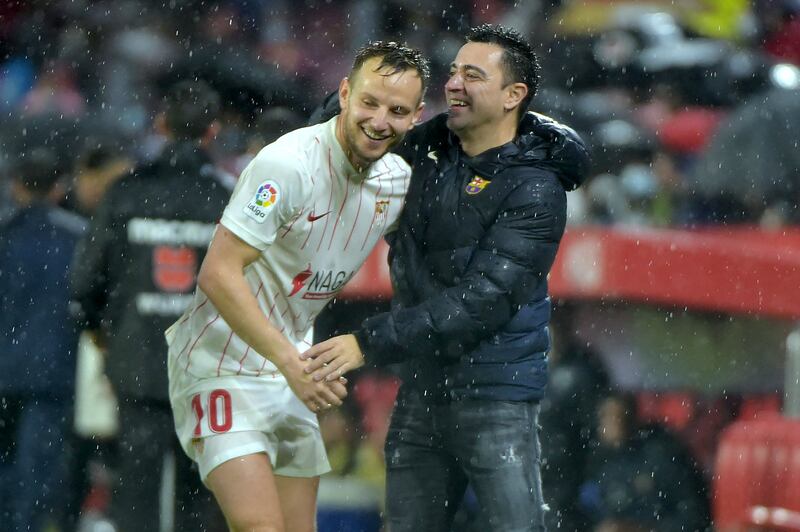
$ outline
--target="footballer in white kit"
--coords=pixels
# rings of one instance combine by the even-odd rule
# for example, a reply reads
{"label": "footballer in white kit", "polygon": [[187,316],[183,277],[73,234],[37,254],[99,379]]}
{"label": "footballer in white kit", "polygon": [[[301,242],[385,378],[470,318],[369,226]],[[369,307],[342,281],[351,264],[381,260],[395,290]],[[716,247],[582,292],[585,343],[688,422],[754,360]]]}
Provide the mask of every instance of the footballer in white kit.
{"label": "footballer in white kit", "polygon": [[[353,167],[336,138],[336,117],[326,123],[293,131],[263,149],[243,172],[220,223],[247,244],[261,251],[260,257],[245,268],[244,276],[266,317],[302,352],[310,346],[314,318],[356,273],[378,241],[393,227],[401,212],[410,177],[410,167],[398,156],[388,153],[360,173]],[[269,360],[254,351],[232,331],[204,292],[198,287],[192,305],[168,331],[170,395],[177,432],[184,451],[199,464],[204,481],[211,469],[232,458],[258,452],[267,452],[276,474],[302,477],[319,475],[330,470],[315,415],[291,390],[285,378]],[[212,447],[206,437],[218,434],[232,434]],[[246,432],[249,437],[237,439],[236,433]],[[251,435],[261,433],[255,441]]]}

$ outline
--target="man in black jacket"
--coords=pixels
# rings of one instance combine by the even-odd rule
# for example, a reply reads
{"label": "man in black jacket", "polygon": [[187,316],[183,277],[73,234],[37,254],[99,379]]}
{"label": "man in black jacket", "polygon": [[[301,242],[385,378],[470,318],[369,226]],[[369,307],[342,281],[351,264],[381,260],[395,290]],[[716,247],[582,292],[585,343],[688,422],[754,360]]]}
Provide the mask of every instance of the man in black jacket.
{"label": "man in black jacket", "polygon": [[405,361],[404,376],[387,438],[387,519],[393,532],[417,530],[448,530],[468,482],[473,486],[480,506],[480,530],[516,531],[544,530],[544,509],[539,472],[538,407],[546,382],[550,308],[546,280],[566,224],[566,192],[579,186],[588,168],[587,149],[571,129],[539,115],[524,112],[539,85],[536,54],[518,33],[494,25],[472,29],[452,65],[445,89],[449,111],[414,129],[399,153],[411,164],[414,174],[398,229],[390,239],[390,263],[394,295],[392,311],[367,319],[359,331],[318,344],[302,356],[315,359],[308,369],[318,378],[334,379],[364,363],[381,364]]}
{"label": "man in black jacket", "polygon": [[106,371],[119,399],[120,420],[118,478],[112,496],[112,516],[122,531],[159,530],[172,511],[160,507],[161,484],[166,464],[175,461],[176,530],[203,531],[212,510],[222,522],[210,493],[203,489],[188,459],[178,449],[168,397],[167,369],[163,331],[178,318],[192,299],[197,273],[212,234],[230,193],[214,169],[203,146],[212,138],[220,105],[218,95],[203,82],[182,82],[173,87],[166,97],[165,110],[159,120],[169,141],[156,161],[139,167],[113,184],[95,213],[90,231],[75,253],[72,282],[73,299],[85,328],[96,332],[107,355]]}

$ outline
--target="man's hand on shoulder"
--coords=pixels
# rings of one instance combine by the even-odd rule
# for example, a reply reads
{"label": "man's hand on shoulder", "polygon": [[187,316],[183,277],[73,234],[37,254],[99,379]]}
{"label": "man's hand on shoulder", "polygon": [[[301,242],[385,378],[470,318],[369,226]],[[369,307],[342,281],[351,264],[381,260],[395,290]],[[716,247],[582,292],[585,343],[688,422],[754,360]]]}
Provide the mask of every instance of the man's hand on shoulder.
{"label": "man's hand on shoulder", "polygon": [[313,380],[318,381],[323,380],[334,381],[349,371],[356,369],[364,365],[364,357],[356,337],[351,334],[334,337],[315,345],[301,355],[301,360],[311,360],[305,368],[306,373],[312,374]]}

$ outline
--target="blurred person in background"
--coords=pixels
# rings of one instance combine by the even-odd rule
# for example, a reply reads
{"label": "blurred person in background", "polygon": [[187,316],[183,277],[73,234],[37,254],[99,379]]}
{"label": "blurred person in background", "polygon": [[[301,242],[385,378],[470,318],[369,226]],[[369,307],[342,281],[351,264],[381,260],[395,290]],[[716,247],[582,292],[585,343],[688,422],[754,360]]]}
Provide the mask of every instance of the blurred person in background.
{"label": "blurred person in background", "polygon": [[789,62],[800,67],[800,0],[757,0],[756,5],[756,10],[761,22],[761,38],[764,51],[778,60]]}
{"label": "blurred person in background", "polygon": [[571,307],[562,304],[555,309],[551,331],[553,346],[548,357],[548,389],[542,401],[539,422],[546,437],[542,442],[542,475],[543,487],[551,510],[547,515],[548,530],[587,530],[588,524],[578,505],[578,497],[584,478],[586,465],[594,448],[591,444],[594,440],[596,432],[596,411],[601,399],[608,393],[609,377],[597,353],[580,341]]}
{"label": "blurred person in background", "polygon": [[[220,107],[219,96],[203,81],[184,81],[173,86],[164,97],[164,109],[155,122],[169,141],[156,161],[138,167],[111,186],[95,212],[90,230],[76,251],[72,279],[73,296],[82,325],[91,332],[106,355],[105,369],[119,401],[119,449],[111,505],[111,516],[121,531],[159,530],[173,520],[176,531],[214,530],[224,525],[209,493],[200,484],[190,463],[178,449],[167,392],[167,372],[162,333],[189,305],[198,270],[217,221],[231,192],[220,181],[204,147],[216,133],[216,117]],[[162,501],[162,491],[170,495]]]}
{"label": "blurred person in background", "polygon": [[[72,435],[68,451],[71,487],[68,491],[69,495],[67,525],[77,526],[82,512],[94,512],[97,519],[107,510],[104,499],[98,497],[93,501],[86,501],[92,489],[108,493],[109,469],[112,465],[118,428],[116,397],[104,371],[104,358],[89,332],[84,332],[78,344],[75,389],[75,411]],[[133,160],[122,147],[119,141],[109,136],[104,138],[90,137],[85,142],[86,146],[76,157],[72,171],[72,178],[66,188],[66,193],[61,203],[63,207],[90,219],[100,205],[102,199],[110,185],[133,169]],[[93,504],[97,507],[88,509],[82,508]]]}
{"label": "blurred person in background", "polygon": [[69,267],[75,246],[84,230],[84,220],[56,207],[51,196],[60,171],[56,155],[49,148],[37,147],[21,155],[12,175],[12,194],[15,212],[0,225],[0,371],[0,520],[3,530],[41,532],[51,523],[61,523],[66,496],[64,448],[72,413],[78,328],[69,311]]}
{"label": "blurred person in background", "polygon": [[89,140],[87,147],[77,156],[73,169],[72,180],[68,187],[62,206],[85,217],[89,217],[95,212],[108,188],[121,177],[132,170],[134,164],[132,158],[120,148],[115,146],[113,142]]}
{"label": "blurred person in background", "polygon": [[240,174],[264,146],[270,144],[286,133],[304,125],[305,120],[300,114],[285,106],[275,106],[264,110],[258,116],[246,139],[246,151],[237,158],[234,167],[236,175]]}
{"label": "blurred person in background", "polygon": [[516,31],[486,24],[470,31],[452,64],[445,92],[450,110],[417,127],[398,151],[412,166],[414,173],[398,231],[389,237],[394,309],[366,320],[354,335],[338,336],[314,346],[302,356],[315,359],[310,365],[316,379],[333,379],[364,364],[405,363],[403,377],[387,438],[387,523],[393,532],[449,529],[468,484],[475,490],[479,506],[478,527],[482,530],[515,531],[544,530],[545,503],[541,489],[537,416],[547,377],[548,326],[550,311],[546,277],[555,257],[566,222],[566,190],[574,189],[584,180],[589,158],[581,139],[569,128],[542,116],[525,112],[539,84],[538,60],[532,48]]}
{"label": "blurred person in background", "polygon": [[677,438],[658,425],[639,426],[635,396],[628,393],[613,393],[600,401],[597,411],[596,449],[590,453],[583,484],[580,489],[579,502],[595,532],[704,531],[709,524],[708,489],[702,475],[688,451]]}
{"label": "blurred person in background", "polygon": [[214,494],[232,531],[264,530],[310,532],[316,529],[316,505],[319,476],[330,469],[315,413],[341,404],[346,392],[342,381],[312,381],[299,357],[299,350],[311,345],[315,317],[362,265],[381,236],[394,229],[412,171],[397,155],[387,154],[419,120],[428,73],[427,60],[417,51],[393,42],[373,42],[358,50],[350,73],[339,85],[341,113],[322,124],[293,131],[264,148],[243,171],[203,261],[192,305],[166,333],[169,346],[169,390],[178,436],[185,453],[198,463],[201,477]]}

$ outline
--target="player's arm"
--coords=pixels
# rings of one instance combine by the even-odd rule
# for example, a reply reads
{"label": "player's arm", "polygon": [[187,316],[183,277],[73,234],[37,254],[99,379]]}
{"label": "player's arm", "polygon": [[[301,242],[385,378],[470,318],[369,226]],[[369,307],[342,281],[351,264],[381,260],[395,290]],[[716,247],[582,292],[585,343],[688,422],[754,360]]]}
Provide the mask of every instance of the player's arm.
{"label": "player's arm", "polygon": [[315,358],[309,366],[316,378],[334,378],[339,375],[339,359],[351,364],[364,358],[372,364],[383,365],[418,356],[436,356],[454,359],[474,348],[482,340],[491,336],[512,318],[516,312],[540,290],[555,258],[566,217],[566,202],[563,189],[555,179],[530,180],[513,191],[494,223],[481,240],[459,284],[431,294],[418,305],[396,308],[368,319],[354,335],[340,336],[316,345],[305,353],[305,357]]}
{"label": "player's arm", "polygon": [[198,284],[236,334],[256,351],[273,362],[285,377],[296,395],[313,411],[331,405],[339,405],[346,392],[339,383],[333,383],[333,388],[313,382],[303,371],[303,365],[298,358],[297,349],[271,323],[261,309],[244,276],[244,269],[259,257],[260,251],[241,240],[224,226],[220,225],[212,241],[198,276]]}

